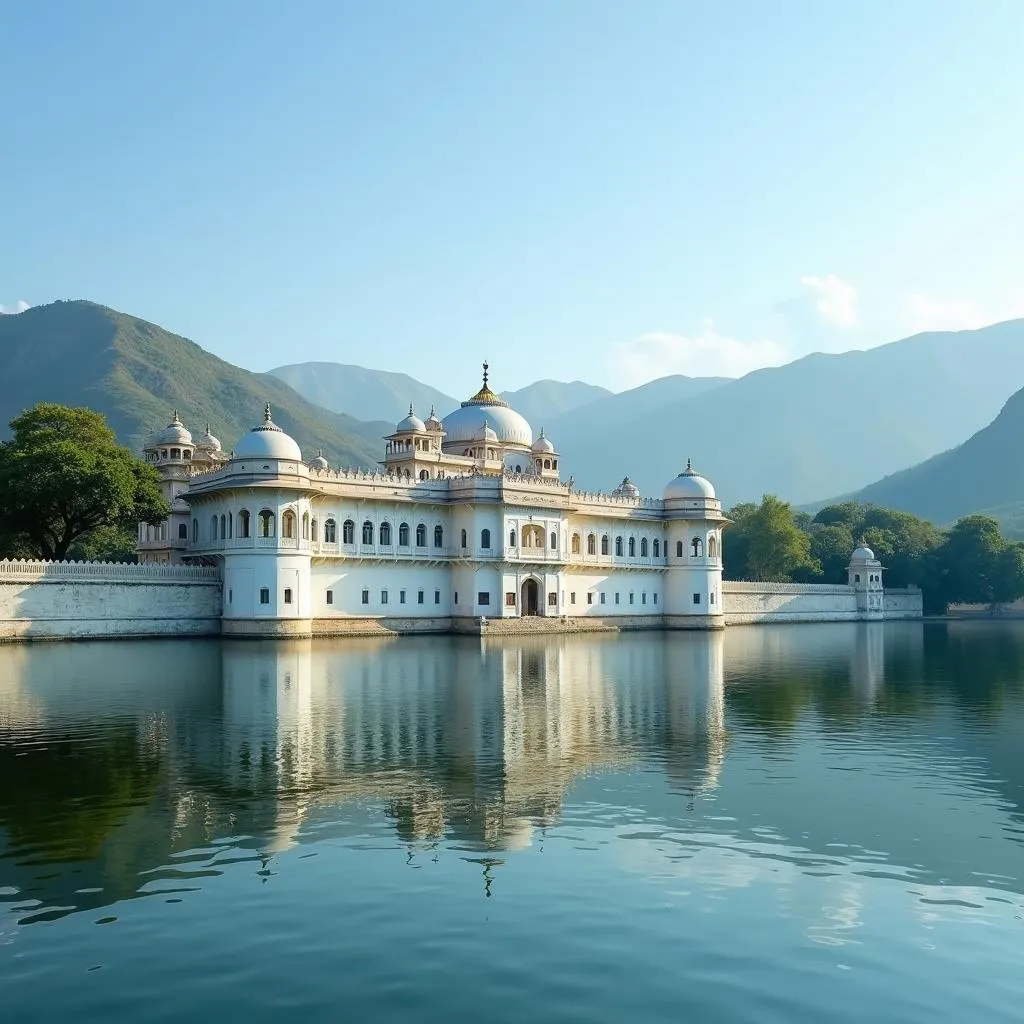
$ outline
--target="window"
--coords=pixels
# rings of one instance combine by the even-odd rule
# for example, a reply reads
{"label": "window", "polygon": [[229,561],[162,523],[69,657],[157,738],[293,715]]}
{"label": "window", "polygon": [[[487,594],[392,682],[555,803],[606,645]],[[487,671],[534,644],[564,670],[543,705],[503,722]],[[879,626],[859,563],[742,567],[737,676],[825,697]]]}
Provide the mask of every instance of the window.
{"label": "window", "polygon": [[250,512],[244,509],[239,512],[239,519],[240,537],[245,538],[250,538]]}
{"label": "window", "polygon": [[269,588],[264,587],[260,589],[260,605],[269,605],[270,599],[270,593]]}
{"label": "window", "polygon": [[439,605],[441,600],[441,594],[440,590],[435,590],[434,595],[434,601],[435,605]]}
{"label": "window", "polygon": [[693,604],[698,606],[701,602],[700,595],[699,593],[693,593]]}
{"label": "window", "polygon": [[369,604],[369,589],[363,589],[361,593],[361,603],[365,605]]}
{"label": "window", "polygon": [[460,545],[463,550],[467,548],[468,538],[467,531],[463,528],[460,533]]}
{"label": "window", "polygon": [[600,593],[600,602],[602,605],[606,603],[606,595],[603,591],[601,592]]}
{"label": "window", "polygon": [[628,551],[630,559],[636,557],[636,546],[635,537],[630,536],[628,540]]}
{"label": "window", "polygon": [[[336,543],[336,523],[334,519],[330,518],[324,522],[324,542],[331,544]],[[343,536],[345,535],[346,529],[351,521],[347,521],[343,527]]]}
{"label": "window", "polygon": [[274,537],[275,521],[275,517],[272,511],[265,509],[260,511],[258,518],[258,536],[264,538]]}
{"label": "window", "polygon": [[419,479],[422,481],[429,479],[429,473],[427,469],[422,469],[419,473]]}
{"label": "window", "polygon": [[656,592],[653,596],[653,602],[656,606],[658,603],[658,595]]}
{"label": "window", "polygon": [[443,528],[438,524],[434,529],[434,548],[440,548],[443,546]]}
{"label": "window", "polygon": [[333,591],[329,589],[326,592],[326,605],[333,605]]}
{"label": "window", "polygon": [[227,534],[228,538],[233,538],[233,515],[230,511],[227,516],[227,524],[228,530]]}
{"label": "window", "polygon": [[178,540],[187,540],[188,536],[188,531],[187,524],[181,523],[178,528]]}
{"label": "window", "polygon": [[490,596],[489,592],[478,592],[478,605],[484,606],[488,606],[490,603]]}
{"label": "window", "polygon": [[610,541],[608,535],[602,535],[601,540],[601,555],[608,555],[610,552]]}
{"label": "window", "polygon": [[406,590],[400,590],[400,603],[405,605],[406,601]]}
{"label": "window", "polygon": [[416,547],[426,547],[427,541],[427,537],[426,526],[421,523],[416,526]]}
{"label": "window", "polygon": [[617,606],[620,602],[620,596],[619,592],[615,592],[615,603]]}
{"label": "window", "polygon": [[647,601],[647,597],[646,592],[642,592],[642,604],[646,605]]}
{"label": "window", "polygon": [[570,604],[575,604],[576,602],[576,596],[575,592],[571,592],[570,595]]}
{"label": "window", "polygon": [[403,523],[399,525],[398,538],[398,543],[400,547],[408,547],[410,535],[409,527],[407,523]]}
{"label": "window", "polygon": [[855,574],[854,581],[856,583],[860,583],[860,574]]}
{"label": "window", "polygon": [[713,591],[710,595],[710,604],[714,605],[715,603],[715,595]]}
{"label": "window", "polygon": [[505,605],[508,607],[516,607],[516,595],[514,591],[510,592],[505,592]]}
{"label": "window", "polygon": [[683,541],[679,540],[676,545],[676,557],[683,558]]}
{"label": "window", "polygon": [[557,592],[548,592],[548,600],[547,602],[549,607],[553,607],[557,606]]}
{"label": "window", "polygon": [[210,540],[216,540],[217,538],[218,520],[216,515],[211,517],[210,532]]}
{"label": "window", "polygon": [[318,522],[314,517],[311,521],[311,539],[314,543],[318,541]]}
{"label": "window", "polygon": [[648,557],[648,542],[647,538],[642,538],[641,541],[640,552],[641,550],[641,557]]}
{"label": "window", "polygon": [[482,549],[490,549],[491,545],[491,534],[489,529],[485,528],[481,531],[481,537],[480,541]]}
{"label": "window", "polygon": [[509,531],[509,545],[512,549],[516,547],[516,532],[514,528]]}
{"label": "window", "polygon": [[381,590],[381,604],[388,604],[388,590]]}
{"label": "window", "polygon": [[419,590],[417,594],[417,603],[421,605],[424,604],[425,598],[425,593],[423,590]]}
{"label": "window", "polygon": [[391,525],[387,522],[383,522],[379,528],[379,542],[381,546],[391,546]]}
{"label": "window", "polygon": [[363,522],[361,534],[362,544],[365,545],[372,546],[374,533],[372,521],[367,520]]}
{"label": "window", "polygon": [[220,540],[226,539],[227,533],[226,534],[227,519],[226,515],[222,514],[220,518]]}
{"label": "window", "polygon": [[292,588],[285,588],[284,593],[284,604],[292,604]]}
{"label": "window", "polygon": [[691,545],[693,557],[699,557],[703,552],[703,544],[700,538],[693,538]]}
{"label": "window", "polygon": [[717,558],[717,539],[715,535],[711,535],[708,540],[708,556],[711,558]]}
{"label": "window", "polygon": [[593,602],[593,594],[592,592],[588,592],[587,597],[587,604],[592,606]]}
{"label": "window", "polygon": [[459,604],[459,600],[458,591],[454,592],[454,604],[457,605]]}
{"label": "window", "polygon": [[310,519],[308,513],[304,513],[302,521],[302,538],[308,541],[310,534]]}
{"label": "window", "polygon": [[596,535],[590,533],[587,538],[587,551],[588,555],[596,555]]}
{"label": "window", "polygon": [[629,598],[629,602],[631,605],[634,604],[634,593],[630,591]]}
{"label": "window", "polygon": [[557,550],[557,532],[551,531],[549,539],[549,545],[551,550]]}
{"label": "window", "polygon": [[581,554],[581,540],[580,535],[573,533],[571,540],[571,554]]}
{"label": "window", "polygon": [[658,558],[660,554],[660,542],[657,538],[653,542],[653,557]]}
{"label": "window", "polygon": [[233,589],[229,588],[228,597],[228,602],[229,604],[233,603]]}
{"label": "window", "polygon": [[282,537],[292,540],[295,536],[295,524],[296,520],[295,513],[291,510],[286,510],[282,516]]}
{"label": "window", "polygon": [[621,536],[617,536],[615,539],[615,555],[618,557],[622,557],[623,553],[623,540]]}
{"label": "window", "polygon": [[192,524],[192,539],[194,543],[198,541],[198,520],[193,517]]}
{"label": "window", "polygon": [[[354,538],[355,522],[350,519],[346,519],[343,524],[342,533],[342,543],[351,545],[355,543]],[[325,540],[333,544],[336,539],[334,520],[328,520],[325,526]]]}

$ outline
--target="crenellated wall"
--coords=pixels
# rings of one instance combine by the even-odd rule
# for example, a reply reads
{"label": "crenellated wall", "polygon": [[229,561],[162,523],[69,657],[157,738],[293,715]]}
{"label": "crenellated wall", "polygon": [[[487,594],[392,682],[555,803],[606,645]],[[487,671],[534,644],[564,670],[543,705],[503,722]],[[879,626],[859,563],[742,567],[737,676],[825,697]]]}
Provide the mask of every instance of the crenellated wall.
{"label": "crenellated wall", "polygon": [[218,570],[205,567],[0,560],[0,641],[176,635],[218,635],[221,630],[221,585]]}

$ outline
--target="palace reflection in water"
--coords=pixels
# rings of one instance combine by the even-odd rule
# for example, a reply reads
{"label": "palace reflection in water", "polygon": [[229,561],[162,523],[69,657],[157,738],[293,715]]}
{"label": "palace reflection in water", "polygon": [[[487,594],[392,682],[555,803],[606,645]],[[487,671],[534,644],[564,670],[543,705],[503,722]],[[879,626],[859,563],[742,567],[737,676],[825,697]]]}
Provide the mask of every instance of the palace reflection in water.
{"label": "palace reflection in water", "polygon": [[[608,827],[636,821],[750,837],[771,832],[776,841],[822,854],[840,843],[850,850],[873,850],[935,882],[973,885],[979,870],[1018,882],[1023,771],[1019,754],[1023,636],[901,623],[736,629],[723,633],[474,640],[456,637],[371,641],[143,643],[0,647],[0,894],[23,923],[134,897],[202,888],[229,863],[247,862],[268,878],[286,850],[326,840],[379,842],[382,828],[414,858],[432,850],[484,864],[488,894],[495,868],[558,824],[568,801],[600,801],[618,809]],[[961,786],[962,802],[930,802],[919,777],[898,768],[908,751],[933,765],[936,790]],[[833,771],[828,752],[841,754],[851,771]]]}

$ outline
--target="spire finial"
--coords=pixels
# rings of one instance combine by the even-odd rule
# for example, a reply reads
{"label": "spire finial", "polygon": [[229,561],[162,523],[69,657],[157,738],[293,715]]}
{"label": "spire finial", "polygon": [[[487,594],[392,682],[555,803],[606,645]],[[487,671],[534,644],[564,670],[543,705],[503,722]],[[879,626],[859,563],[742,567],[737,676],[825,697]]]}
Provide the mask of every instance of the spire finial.
{"label": "spire finial", "polygon": [[209,421],[207,421],[206,426],[206,433],[208,436],[211,432],[211,425]]}
{"label": "spire finial", "polygon": [[268,401],[265,406],[264,417],[264,421],[269,423],[271,420],[271,409],[270,404]]}
{"label": "spire finial", "polygon": [[686,470],[688,472],[692,472],[692,463],[690,458],[688,456]]}
{"label": "spire finial", "polygon": [[413,403],[411,401],[409,407],[409,412],[408,414],[410,417],[414,415]]}
{"label": "spire finial", "polygon": [[488,377],[489,365],[486,359],[483,363],[483,388],[486,390],[488,387]]}
{"label": "spire finial", "polygon": [[180,422],[179,415],[177,408],[173,409],[173,422]]}

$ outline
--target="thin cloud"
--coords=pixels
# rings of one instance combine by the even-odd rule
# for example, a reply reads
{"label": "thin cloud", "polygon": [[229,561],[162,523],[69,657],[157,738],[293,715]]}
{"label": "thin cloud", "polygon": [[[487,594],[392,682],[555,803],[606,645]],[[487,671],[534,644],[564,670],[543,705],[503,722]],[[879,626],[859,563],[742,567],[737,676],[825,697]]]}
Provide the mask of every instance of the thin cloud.
{"label": "thin cloud", "polygon": [[932,331],[951,331],[976,329],[994,323],[1024,316],[1024,294],[1018,294],[998,309],[984,309],[971,300],[959,299],[939,299],[919,293],[909,295],[907,302],[907,315],[909,327],[912,333],[920,333]]}
{"label": "thin cloud", "polygon": [[824,276],[807,275],[800,278],[800,284],[812,291],[815,296],[815,308],[822,319],[833,325],[844,328],[854,327],[858,321],[857,303],[858,293],[855,287],[832,273]]}
{"label": "thin cloud", "polygon": [[15,315],[23,312],[30,308],[29,304],[23,300],[19,300],[10,306],[0,305],[0,315]]}

